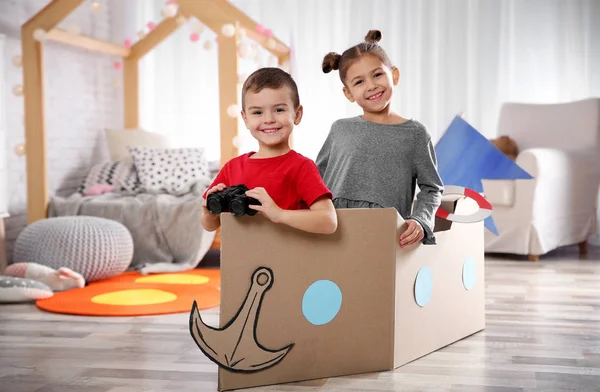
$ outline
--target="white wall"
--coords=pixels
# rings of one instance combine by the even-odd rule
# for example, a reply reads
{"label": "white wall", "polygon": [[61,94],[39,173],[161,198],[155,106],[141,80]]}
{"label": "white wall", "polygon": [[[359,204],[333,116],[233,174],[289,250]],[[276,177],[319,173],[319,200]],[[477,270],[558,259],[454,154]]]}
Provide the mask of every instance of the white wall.
{"label": "white wall", "polygon": [[[84,178],[93,164],[107,159],[103,128],[120,126],[122,117],[120,109],[121,91],[114,84],[114,79],[119,73],[111,67],[115,59],[48,42],[44,47],[46,129],[50,194],[64,195],[72,193]],[[20,26],[47,4],[48,0],[0,0],[0,33],[7,36],[4,52],[5,84],[2,93],[5,97],[6,109],[7,141],[4,150],[8,159],[9,175],[8,209],[11,216],[6,222],[9,259],[13,242],[22,228],[26,225],[26,190],[25,157],[15,155],[14,148],[24,142],[24,120],[23,98],[12,94],[13,86],[22,83],[22,69],[11,64],[14,56],[20,55]],[[109,7],[105,7],[97,14],[91,13],[90,2],[86,2],[59,26],[65,29],[74,24],[81,28],[81,33],[110,41],[112,18]]]}

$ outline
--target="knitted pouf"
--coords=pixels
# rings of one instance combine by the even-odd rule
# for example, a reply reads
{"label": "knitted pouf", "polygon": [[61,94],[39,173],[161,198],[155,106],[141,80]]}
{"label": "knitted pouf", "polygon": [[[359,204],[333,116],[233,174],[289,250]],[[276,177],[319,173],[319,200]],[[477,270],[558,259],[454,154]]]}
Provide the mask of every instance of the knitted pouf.
{"label": "knitted pouf", "polygon": [[67,267],[79,273],[89,282],[105,279],[123,273],[131,263],[133,255],[133,242],[132,237],[126,227],[117,221],[89,216],[64,216],[44,219],[27,226],[19,235],[14,246],[13,255],[13,262],[33,262],[57,269],[61,267]]}

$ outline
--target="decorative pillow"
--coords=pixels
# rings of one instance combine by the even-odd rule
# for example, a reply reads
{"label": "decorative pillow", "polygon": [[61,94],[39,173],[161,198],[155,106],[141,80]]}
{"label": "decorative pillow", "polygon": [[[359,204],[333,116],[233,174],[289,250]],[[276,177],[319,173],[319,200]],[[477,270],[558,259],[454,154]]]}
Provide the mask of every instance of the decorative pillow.
{"label": "decorative pillow", "polygon": [[146,191],[151,192],[158,192],[165,191],[170,194],[179,195],[189,192],[192,185],[198,182],[206,182],[210,183],[208,164],[204,154],[204,149],[200,148],[173,148],[167,149],[139,147],[131,147],[129,150],[133,158],[140,182]]}
{"label": "decorative pillow", "polygon": [[8,276],[0,276],[0,303],[10,303],[27,302],[52,297],[54,294],[52,290],[45,284],[34,280]]}
{"label": "decorative pillow", "polygon": [[107,143],[111,158],[111,161],[120,161],[131,162],[132,159],[127,148],[130,147],[142,147],[165,148],[171,147],[168,137],[160,134],[149,132],[139,129],[132,129],[118,130],[106,129],[105,131]]}
{"label": "decorative pillow", "polygon": [[98,185],[112,185],[114,191],[129,191],[133,192],[137,190],[139,186],[139,179],[133,162],[119,161],[98,164],[92,167],[86,178],[77,191],[83,195],[88,193],[92,188]]}

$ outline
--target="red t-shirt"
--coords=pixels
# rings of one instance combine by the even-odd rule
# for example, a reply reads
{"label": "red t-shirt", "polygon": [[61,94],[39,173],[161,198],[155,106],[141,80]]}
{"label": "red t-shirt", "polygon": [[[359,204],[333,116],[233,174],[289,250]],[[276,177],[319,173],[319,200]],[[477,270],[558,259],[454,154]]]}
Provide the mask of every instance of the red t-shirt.
{"label": "red t-shirt", "polygon": [[[276,204],[282,209],[291,210],[308,209],[319,197],[326,196],[332,199],[332,193],[324,183],[314,162],[293,150],[281,156],[269,158],[251,158],[252,152],[241,155],[227,162],[216,177],[209,189],[220,183],[230,186],[244,184],[250,189],[258,187],[263,187]],[[203,196],[206,200],[206,191]]]}

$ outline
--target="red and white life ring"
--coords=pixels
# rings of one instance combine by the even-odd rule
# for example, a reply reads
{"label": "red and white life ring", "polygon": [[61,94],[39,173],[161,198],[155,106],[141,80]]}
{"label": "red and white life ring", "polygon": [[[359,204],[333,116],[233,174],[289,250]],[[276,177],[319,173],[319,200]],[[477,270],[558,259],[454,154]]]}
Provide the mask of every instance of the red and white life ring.
{"label": "red and white life ring", "polygon": [[471,189],[459,186],[445,186],[444,189],[443,195],[451,195],[449,194],[461,195],[470,198],[476,202],[479,208],[475,213],[468,215],[459,215],[448,212],[440,207],[436,212],[436,216],[446,220],[461,223],[475,223],[484,220],[492,214],[492,206],[481,194]]}

